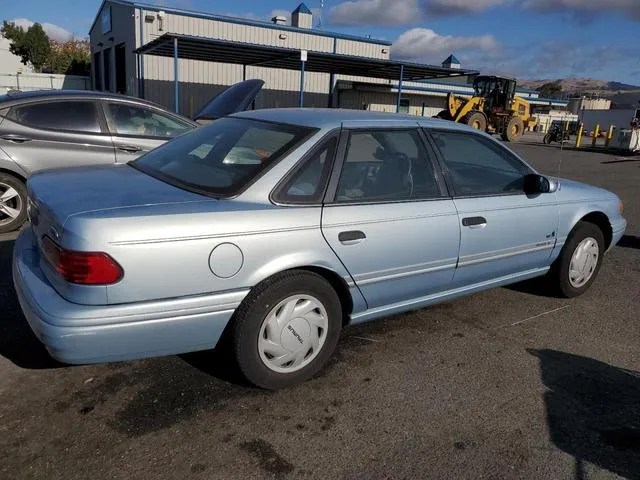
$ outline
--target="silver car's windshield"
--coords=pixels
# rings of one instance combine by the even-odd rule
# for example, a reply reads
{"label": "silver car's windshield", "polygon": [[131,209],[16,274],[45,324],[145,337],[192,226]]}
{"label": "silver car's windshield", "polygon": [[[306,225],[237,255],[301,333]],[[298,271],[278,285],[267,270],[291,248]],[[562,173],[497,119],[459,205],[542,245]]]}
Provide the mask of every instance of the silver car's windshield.
{"label": "silver car's windshield", "polygon": [[198,128],[172,140],[131,162],[130,165],[150,175],[182,188],[216,196],[227,196],[236,194],[263,171],[308,137],[314,130],[309,128],[238,118],[227,117],[219,119],[206,126]]}

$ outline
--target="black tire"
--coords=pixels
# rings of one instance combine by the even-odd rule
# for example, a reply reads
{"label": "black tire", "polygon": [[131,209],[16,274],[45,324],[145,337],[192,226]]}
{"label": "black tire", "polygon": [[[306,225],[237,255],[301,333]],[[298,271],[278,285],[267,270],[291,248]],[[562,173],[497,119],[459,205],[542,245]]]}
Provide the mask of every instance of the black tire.
{"label": "black tire", "polygon": [[452,118],[448,110],[443,110],[439,112],[434,118],[437,118],[445,120],[452,120]]}
{"label": "black tire", "polygon": [[[296,270],[292,270],[271,277],[254,288],[235,313],[232,326],[232,347],[240,371],[250,383],[264,389],[275,390],[292,386],[304,382],[320,372],[334,352],[338,342],[342,326],[342,308],[340,300],[334,289],[324,278],[312,272]],[[320,301],[327,314],[328,326],[324,342],[317,355],[310,363],[299,370],[289,373],[279,373],[269,368],[263,361],[259,353],[258,342],[264,320],[271,310],[288,297],[293,295],[309,295]]]}
{"label": "black tire", "polygon": [[552,134],[548,133],[544,136],[543,141],[543,143],[547,144],[551,144],[551,135]]}
{"label": "black tire", "polygon": [[482,131],[486,131],[487,127],[487,119],[483,112],[477,111],[472,111],[466,115],[463,119],[463,123],[476,129]]}
{"label": "black tire", "polygon": [[[27,219],[27,190],[24,182],[16,177],[5,173],[0,173],[0,196],[12,188],[18,195],[5,202],[0,202],[0,234],[8,233],[16,230],[23,226]],[[19,214],[13,218],[2,209],[4,207],[12,208],[12,211],[19,210]]]}
{"label": "black tire", "polygon": [[505,141],[511,142],[515,141],[522,136],[524,129],[524,125],[523,120],[516,116],[512,116],[508,121],[506,126],[502,134],[502,139]]}
{"label": "black tire", "polygon": [[[557,260],[555,261],[549,274],[549,278],[556,294],[568,298],[573,298],[584,294],[591,286],[595,280],[601,267],[603,258],[605,251],[605,241],[603,232],[599,227],[591,223],[581,221],[574,228],[570,234]],[[570,280],[570,268],[572,257],[578,246],[587,238],[592,238],[598,243],[598,259],[592,274],[588,281],[579,287],[574,286]]]}

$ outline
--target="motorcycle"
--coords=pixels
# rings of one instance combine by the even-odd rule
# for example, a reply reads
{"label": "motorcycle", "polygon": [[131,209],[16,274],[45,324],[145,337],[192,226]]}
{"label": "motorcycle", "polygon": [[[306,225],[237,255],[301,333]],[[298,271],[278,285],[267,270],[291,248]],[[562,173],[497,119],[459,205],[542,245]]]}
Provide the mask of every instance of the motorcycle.
{"label": "motorcycle", "polygon": [[562,142],[570,140],[570,135],[568,132],[564,132],[561,127],[554,125],[548,133],[544,136],[543,141],[546,144],[550,144],[553,142],[563,143]]}

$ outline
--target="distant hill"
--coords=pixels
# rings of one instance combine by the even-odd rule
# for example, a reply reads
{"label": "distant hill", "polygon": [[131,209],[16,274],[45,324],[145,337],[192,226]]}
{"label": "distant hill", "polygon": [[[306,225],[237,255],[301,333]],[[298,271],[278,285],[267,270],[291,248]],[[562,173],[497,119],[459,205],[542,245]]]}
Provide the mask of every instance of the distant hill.
{"label": "distant hill", "polygon": [[518,81],[519,86],[536,90],[546,83],[559,83],[564,94],[598,94],[604,97],[611,97],[619,93],[640,92],[640,86],[626,84],[619,82],[610,82],[587,78],[568,78],[564,79],[523,80]]}

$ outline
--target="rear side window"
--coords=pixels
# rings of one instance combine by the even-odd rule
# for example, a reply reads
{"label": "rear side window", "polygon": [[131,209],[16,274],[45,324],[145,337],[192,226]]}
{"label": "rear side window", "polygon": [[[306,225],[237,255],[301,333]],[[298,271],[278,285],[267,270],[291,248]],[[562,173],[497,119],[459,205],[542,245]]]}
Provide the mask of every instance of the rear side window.
{"label": "rear side window", "polygon": [[144,136],[166,138],[172,138],[194,128],[191,125],[180,121],[170,116],[161,114],[153,110],[124,103],[109,103],[108,108],[117,134],[122,135]]}
{"label": "rear side window", "polygon": [[334,156],[337,145],[337,136],[334,135],[317,147],[298,169],[293,174],[283,187],[279,189],[275,196],[276,201],[284,203],[305,204],[319,203],[322,199],[331,169]]}
{"label": "rear side window", "polygon": [[100,133],[101,131],[96,103],[91,101],[55,101],[57,102],[38,103],[23,105],[14,107],[12,111],[12,119],[18,123],[30,127],[39,129],[94,133]]}

